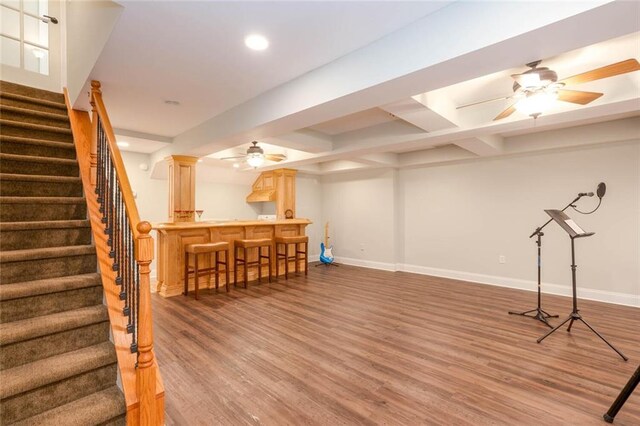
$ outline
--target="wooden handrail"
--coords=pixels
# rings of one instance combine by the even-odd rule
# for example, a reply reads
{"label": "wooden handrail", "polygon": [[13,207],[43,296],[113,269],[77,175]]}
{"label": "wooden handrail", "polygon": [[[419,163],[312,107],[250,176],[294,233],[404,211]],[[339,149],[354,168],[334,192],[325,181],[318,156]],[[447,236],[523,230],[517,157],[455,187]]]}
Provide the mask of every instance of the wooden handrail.
{"label": "wooden handrail", "polygon": [[93,80],[91,86],[90,102],[92,106],[92,127],[91,160],[91,176],[93,186],[96,182],[95,178],[97,173],[97,146],[98,134],[97,130],[98,122],[97,118],[99,117],[103,127],[114,167],[119,178],[121,190],[134,237],[137,239],[139,235],[138,226],[140,222],[140,218],[131,187],[117,143],[116,138],[103,102],[102,96],[101,85],[99,81]]}
{"label": "wooden handrail", "polygon": [[[107,112],[103,102],[99,82],[92,80],[91,89],[92,121],[86,112],[72,109],[65,88],[65,95],[89,213],[109,315],[127,409],[127,425],[164,425],[164,389],[153,350],[153,341],[150,280],[150,267],[154,254],[154,242],[149,233],[151,229],[149,222],[141,221],[130,184]],[[117,175],[117,180],[111,180],[111,188],[119,194],[118,200],[128,220],[128,226],[110,227],[109,236],[105,232],[106,215],[110,208],[100,203],[113,202],[113,198],[101,201],[96,189],[102,189],[106,183],[103,170],[98,173],[99,162],[105,168],[106,150],[108,152],[110,176]],[[119,236],[122,242],[130,229],[127,241],[132,242],[133,251],[130,255],[124,254],[119,258],[135,262],[138,271],[128,269],[128,282],[132,283],[138,294],[136,303],[127,305],[122,298],[123,285],[121,279],[122,265],[116,266],[112,242]],[[126,320],[131,317],[122,314],[128,308],[137,320],[137,327]],[[98,158],[99,130],[101,137],[101,158]],[[98,175],[103,178],[98,182]]]}

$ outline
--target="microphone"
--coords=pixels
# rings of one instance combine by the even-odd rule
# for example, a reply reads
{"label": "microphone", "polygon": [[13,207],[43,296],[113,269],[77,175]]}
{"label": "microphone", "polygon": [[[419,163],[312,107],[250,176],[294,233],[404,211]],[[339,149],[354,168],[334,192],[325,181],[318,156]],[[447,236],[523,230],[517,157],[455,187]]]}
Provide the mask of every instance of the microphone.
{"label": "microphone", "polygon": [[593,192],[589,192],[587,193],[579,193],[578,196],[581,197],[585,197],[585,196],[589,197],[593,197],[594,195],[594,193]]}

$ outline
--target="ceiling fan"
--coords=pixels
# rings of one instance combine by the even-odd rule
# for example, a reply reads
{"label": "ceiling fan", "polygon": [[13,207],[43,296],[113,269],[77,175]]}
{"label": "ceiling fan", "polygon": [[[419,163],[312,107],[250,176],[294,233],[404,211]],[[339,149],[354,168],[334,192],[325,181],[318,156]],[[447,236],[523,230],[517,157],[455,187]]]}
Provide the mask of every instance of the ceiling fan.
{"label": "ceiling fan", "polygon": [[256,168],[262,165],[266,159],[267,160],[277,162],[284,161],[287,157],[283,154],[265,154],[263,149],[259,146],[257,140],[252,142],[253,145],[248,148],[245,155],[221,158],[223,160],[246,159],[247,163],[252,167]]}
{"label": "ceiling fan", "polygon": [[640,70],[640,64],[636,59],[632,58],[569,77],[558,81],[558,77],[556,72],[546,67],[537,67],[542,61],[537,61],[526,64],[530,69],[520,74],[511,75],[514,81],[513,86],[514,94],[508,96],[476,102],[458,107],[457,109],[464,108],[490,102],[501,100],[513,99],[515,102],[495,117],[494,121],[505,118],[513,114],[516,110],[531,116],[535,119],[558,100],[576,104],[585,105],[601,97],[603,93],[570,90],[564,89],[565,86],[584,83]]}

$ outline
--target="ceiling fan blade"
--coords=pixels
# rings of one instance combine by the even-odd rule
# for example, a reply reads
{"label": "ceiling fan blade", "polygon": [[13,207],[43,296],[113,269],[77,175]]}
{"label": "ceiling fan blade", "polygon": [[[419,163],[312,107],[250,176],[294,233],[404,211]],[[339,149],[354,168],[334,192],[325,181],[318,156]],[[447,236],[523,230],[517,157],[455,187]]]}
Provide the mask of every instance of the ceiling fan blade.
{"label": "ceiling fan blade", "polygon": [[286,155],[282,154],[265,154],[265,159],[271,161],[278,162],[287,159]]}
{"label": "ceiling fan blade", "polygon": [[512,95],[508,95],[510,96],[505,96],[497,98],[485,100],[467,104],[460,106],[456,107],[456,109],[459,109],[477,105],[485,103],[497,101],[501,100],[505,100],[509,99],[513,97]]}
{"label": "ceiling fan blade", "polygon": [[560,83],[564,83],[566,85],[571,85],[584,83],[614,76],[640,70],[640,63],[634,58],[623,61],[599,68],[580,74],[561,80]]}
{"label": "ceiling fan blade", "polygon": [[229,160],[238,159],[242,159],[246,158],[246,155],[242,155],[240,156],[228,157],[220,158],[220,160]]}
{"label": "ceiling fan blade", "polygon": [[515,108],[515,104],[513,104],[503,111],[497,116],[495,117],[493,121],[496,121],[507,117],[511,115],[516,110]]}
{"label": "ceiling fan blade", "polygon": [[558,100],[583,105],[585,105],[597,99],[603,95],[603,93],[591,92],[579,91],[560,89],[558,92]]}

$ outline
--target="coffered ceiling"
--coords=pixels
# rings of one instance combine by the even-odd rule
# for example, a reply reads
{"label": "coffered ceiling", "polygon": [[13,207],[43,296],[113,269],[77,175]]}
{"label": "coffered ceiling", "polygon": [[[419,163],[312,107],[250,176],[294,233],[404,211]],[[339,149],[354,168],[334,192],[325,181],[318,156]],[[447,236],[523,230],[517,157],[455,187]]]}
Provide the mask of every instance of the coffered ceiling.
{"label": "coffered ceiling", "polygon": [[[505,119],[493,122],[493,118],[513,102],[506,99],[458,110],[460,105],[513,94],[511,75],[527,70],[526,63],[539,59],[562,78],[630,58],[640,58],[640,5],[635,2],[558,2],[542,11],[534,2],[358,3],[297,3],[291,9],[282,4],[266,9],[262,3],[215,3],[211,10],[190,3],[184,7],[124,1],[125,10],[91,77],[102,80],[107,105],[115,125],[125,133],[134,131],[163,144],[151,154],[154,165],[171,153],[207,157],[205,163],[217,167],[232,167],[232,163],[218,158],[245,151],[252,140],[258,140],[268,151],[286,153],[287,161],[264,164],[264,169],[286,166],[318,174],[370,167],[405,167],[527,151],[517,141],[527,134],[628,118],[640,115],[640,71],[567,88],[605,93],[601,98],[584,106],[559,102],[536,120],[517,112]],[[126,79],[114,78],[117,49],[135,34],[135,50],[148,50],[125,67]],[[272,45],[264,52],[250,52],[238,43],[246,32],[257,27],[269,37]],[[179,21],[196,15],[200,17],[172,31],[151,23],[169,18]],[[146,68],[151,56],[159,55],[164,45],[181,50],[153,59],[154,69]],[[561,148],[561,144],[529,144],[530,150]],[[227,29],[205,30],[205,17]],[[163,105],[163,98],[181,99],[180,107]],[[144,31],[134,28],[140,19],[151,22]],[[138,70],[145,69],[150,77],[145,80]],[[193,37],[202,43],[188,44]]]}

